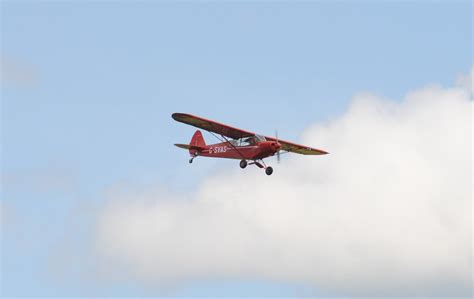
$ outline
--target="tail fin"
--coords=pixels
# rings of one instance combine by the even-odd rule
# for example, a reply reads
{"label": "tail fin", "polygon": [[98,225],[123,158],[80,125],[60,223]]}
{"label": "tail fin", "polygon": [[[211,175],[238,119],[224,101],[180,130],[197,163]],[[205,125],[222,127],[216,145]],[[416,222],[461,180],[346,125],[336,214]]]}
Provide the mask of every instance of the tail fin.
{"label": "tail fin", "polygon": [[[193,136],[191,140],[189,145],[187,144],[176,144],[174,145],[180,148],[189,150],[189,153],[191,157],[196,157],[201,151],[205,149],[206,145],[203,137],[201,132],[198,129]],[[191,160],[190,164],[192,161],[192,159]]]}
{"label": "tail fin", "polygon": [[201,132],[198,129],[194,134],[189,145],[191,146],[200,147],[205,147],[206,145],[206,144]]}

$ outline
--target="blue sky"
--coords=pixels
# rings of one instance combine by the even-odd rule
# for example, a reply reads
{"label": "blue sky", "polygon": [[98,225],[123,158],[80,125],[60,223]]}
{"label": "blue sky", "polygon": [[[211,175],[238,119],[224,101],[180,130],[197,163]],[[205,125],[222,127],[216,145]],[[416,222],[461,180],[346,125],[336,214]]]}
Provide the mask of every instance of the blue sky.
{"label": "blue sky", "polygon": [[[459,74],[468,71],[472,63],[472,5],[470,1],[364,2],[360,1],[318,2],[213,2],[119,1],[115,2],[1,1],[2,62],[21,68],[21,76],[35,79],[2,80],[2,200],[9,223],[2,230],[2,293],[6,296],[65,296],[69,295],[134,296],[159,295],[163,292],[146,288],[136,282],[95,284],[73,276],[58,277],[51,265],[55,249],[66,240],[78,253],[90,237],[94,219],[93,207],[101,207],[104,191],[118,182],[144,185],[158,181],[173,190],[192,192],[204,176],[215,168],[236,167],[232,161],[201,160],[199,167],[189,167],[186,153],[173,147],[172,143],[189,141],[194,130],[172,121],[172,112],[188,112],[268,135],[278,129],[282,138],[297,141],[303,129],[314,123],[328,121],[344,112],[352,96],[358,92],[369,91],[394,99],[417,87],[432,83],[449,86]],[[178,287],[166,295],[253,294],[326,294],[325,289],[309,290],[306,286],[243,279],[232,281],[204,281]],[[83,218],[77,223],[70,219],[79,213]]]}

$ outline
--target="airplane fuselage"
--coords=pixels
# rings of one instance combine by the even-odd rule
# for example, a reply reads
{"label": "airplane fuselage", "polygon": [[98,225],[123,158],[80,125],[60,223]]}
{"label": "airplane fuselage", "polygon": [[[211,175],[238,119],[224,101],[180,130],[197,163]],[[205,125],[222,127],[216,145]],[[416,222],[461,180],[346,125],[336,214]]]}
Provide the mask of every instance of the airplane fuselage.
{"label": "airplane fuselage", "polygon": [[235,145],[229,142],[224,142],[215,144],[207,145],[199,149],[191,149],[189,153],[193,156],[200,156],[220,158],[237,159],[254,160],[258,160],[275,155],[279,151],[281,147],[277,142],[271,141],[265,141],[250,145],[245,145],[243,146]]}

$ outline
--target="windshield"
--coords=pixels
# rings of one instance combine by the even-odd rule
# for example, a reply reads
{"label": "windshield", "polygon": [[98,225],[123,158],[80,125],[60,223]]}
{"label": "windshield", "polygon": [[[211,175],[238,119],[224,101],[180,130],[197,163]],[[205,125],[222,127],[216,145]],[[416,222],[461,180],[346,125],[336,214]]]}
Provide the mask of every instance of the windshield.
{"label": "windshield", "polygon": [[239,139],[237,141],[240,146],[245,146],[254,145],[260,142],[266,141],[265,137],[260,135],[254,135],[256,136],[247,137]]}

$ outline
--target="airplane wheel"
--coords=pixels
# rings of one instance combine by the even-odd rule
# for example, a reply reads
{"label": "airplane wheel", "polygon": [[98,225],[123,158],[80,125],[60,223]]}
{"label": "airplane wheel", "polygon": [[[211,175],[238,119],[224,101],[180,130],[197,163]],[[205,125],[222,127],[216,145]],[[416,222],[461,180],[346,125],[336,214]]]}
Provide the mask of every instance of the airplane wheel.
{"label": "airplane wheel", "polygon": [[193,159],[191,158],[189,161],[190,164],[193,163]]}
{"label": "airplane wheel", "polygon": [[265,169],[265,173],[268,175],[271,175],[273,172],[273,168],[272,167],[268,167]]}
{"label": "airplane wheel", "polygon": [[247,167],[247,161],[245,160],[241,160],[240,163],[240,167],[243,169]]}

